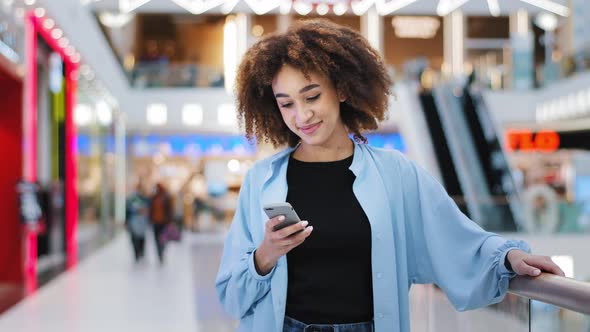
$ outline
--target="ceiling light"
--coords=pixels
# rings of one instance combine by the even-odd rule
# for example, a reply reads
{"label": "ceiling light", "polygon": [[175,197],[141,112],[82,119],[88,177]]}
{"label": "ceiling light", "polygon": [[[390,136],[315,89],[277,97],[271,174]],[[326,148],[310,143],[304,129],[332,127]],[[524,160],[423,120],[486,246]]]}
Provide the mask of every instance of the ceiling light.
{"label": "ceiling light", "polygon": [[76,52],[72,57],[71,59],[73,63],[77,63],[80,62],[81,58],[80,53]]}
{"label": "ceiling light", "polygon": [[197,126],[202,124],[203,120],[203,110],[201,104],[187,104],[183,106],[182,113],[182,120],[185,125],[190,126]]}
{"label": "ceiling light", "polygon": [[373,5],[374,1],[375,0],[358,0],[360,1],[355,1],[351,2],[351,7],[354,14],[360,16],[367,12],[369,8]]}
{"label": "ceiling light", "polygon": [[231,159],[227,164],[227,168],[228,168],[230,172],[235,173],[239,172],[240,168],[240,162],[236,159]]}
{"label": "ceiling light", "polygon": [[244,1],[257,15],[261,15],[265,14],[281,5],[282,0],[244,0]]}
{"label": "ceiling light", "polygon": [[333,6],[333,11],[335,15],[340,16],[344,15],[347,11],[347,5],[344,3],[338,3]]}
{"label": "ceiling light", "polygon": [[228,14],[231,13],[239,1],[240,0],[228,0],[224,2],[221,8],[221,12],[224,14]]}
{"label": "ceiling light", "polygon": [[99,123],[103,125],[104,126],[109,126],[112,122],[112,111],[108,104],[107,103],[103,101],[99,101],[96,105],[96,113]]}
{"label": "ceiling light", "polygon": [[64,48],[68,46],[69,44],[69,40],[67,38],[63,37],[58,40],[58,46],[62,48]]}
{"label": "ceiling light", "polygon": [[500,12],[501,13],[499,5],[498,0],[487,0],[489,11],[492,16],[496,17],[500,16]]}
{"label": "ceiling light", "polygon": [[53,19],[47,18],[49,19],[45,19],[43,23],[43,27],[48,30],[51,29],[55,26],[55,21]]}
{"label": "ceiling light", "polygon": [[59,29],[53,29],[51,33],[52,38],[57,39],[61,38],[63,36],[63,32],[62,30],[58,28]]}
{"label": "ceiling light", "polygon": [[281,14],[284,15],[288,15],[291,11],[292,4],[291,0],[284,0],[281,4],[279,9]]}
{"label": "ceiling light", "polygon": [[36,1],[37,0],[24,0],[24,4],[28,6],[32,6],[35,5]]}
{"label": "ceiling light", "polygon": [[302,1],[298,1],[293,4],[293,9],[299,14],[304,16],[308,14],[313,10],[313,6],[312,5]]}
{"label": "ceiling light", "polygon": [[36,8],[34,11],[35,16],[39,18],[43,17],[46,13],[45,9],[43,8]]}
{"label": "ceiling light", "polygon": [[318,14],[318,15],[322,16],[326,15],[329,11],[329,7],[328,5],[324,3],[321,3],[316,6],[316,11]]}
{"label": "ceiling light", "polygon": [[70,45],[69,47],[68,45],[64,51],[64,53],[68,56],[73,56],[75,52],[75,48],[74,47]]}
{"label": "ceiling light", "polygon": [[167,105],[159,103],[149,104],[146,111],[147,118],[147,122],[151,125],[158,126],[166,124],[167,120]]}
{"label": "ceiling light", "polygon": [[89,105],[85,104],[77,104],[74,111],[74,120],[77,126],[83,126],[87,125],[91,123],[93,118],[92,109]]}
{"label": "ceiling light", "polygon": [[134,14],[124,13],[119,13],[103,12],[98,15],[99,20],[103,25],[112,29],[120,28],[124,26],[132,20],[135,16]]}
{"label": "ceiling light", "polygon": [[218,123],[224,126],[235,126],[237,123],[236,111],[235,106],[234,104],[221,104],[218,108],[217,117],[218,119]]}
{"label": "ceiling light", "polygon": [[551,32],[555,30],[557,28],[558,24],[558,20],[557,16],[551,13],[547,12],[540,12],[535,18],[534,22],[537,26],[546,31]]}
{"label": "ceiling light", "polygon": [[532,5],[551,12],[558,15],[566,17],[569,16],[570,12],[569,8],[566,6],[547,0],[521,0],[521,1]]}

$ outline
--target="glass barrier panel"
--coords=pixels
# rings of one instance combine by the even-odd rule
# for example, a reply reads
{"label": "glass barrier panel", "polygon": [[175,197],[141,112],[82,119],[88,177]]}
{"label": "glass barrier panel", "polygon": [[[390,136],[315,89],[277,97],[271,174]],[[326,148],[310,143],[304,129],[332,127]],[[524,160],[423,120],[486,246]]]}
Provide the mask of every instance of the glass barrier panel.
{"label": "glass barrier panel", "polygon": [[412,332],[428,332],[432,331],[443,332],[469,331],[494,332],[502,331],[519,332],[529,332],[529,300],[512,294],[507,294],[502,302],[481,309],[459,312],[453,307],[443,292],[434,285],[413,285],[410,292],[410,316]]}
{"label": "glass barrier panel", "polygon": [[586,332],[590,331],[590,316],[586,315],[538,301],[532,300],[531,303],[531,332]]}

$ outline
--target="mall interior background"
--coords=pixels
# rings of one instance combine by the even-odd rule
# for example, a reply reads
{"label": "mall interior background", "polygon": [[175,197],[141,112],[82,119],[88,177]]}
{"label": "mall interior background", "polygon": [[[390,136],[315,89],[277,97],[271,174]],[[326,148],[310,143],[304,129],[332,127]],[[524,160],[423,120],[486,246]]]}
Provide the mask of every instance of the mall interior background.
{"label": "mall interior background", "polygon": [[[126,193],[139,181],[148,193],[161,181],[173,196],[175,220],[186,234],[223,234],[231,222],[243,177],[254,162],[277,151],[263,142],[247,142],[236,118],[232,87],[241,54],[260,37],[284,30],[295,20],[322,17],[360,31],[381,54],[394,83],[387,120],[374,132],[367,135],[370,145],[402,151],[436,176],[464,212],[485,228],[500,233],[517,233],[537,250],[552,254],[570,277],[590,282],[590,262],[586,257],[590,244],[590,30],[590,2],[582,0],[406,0],[375,1],[307,0],[0,0],[0,153],[2,161],[0,176],[0,314],[113,241],[124,229]],[[539,310],[559,318],[557,330],[581,331],[586,318],[535,303]],[[32,195],[40,210],[22,208]]]}

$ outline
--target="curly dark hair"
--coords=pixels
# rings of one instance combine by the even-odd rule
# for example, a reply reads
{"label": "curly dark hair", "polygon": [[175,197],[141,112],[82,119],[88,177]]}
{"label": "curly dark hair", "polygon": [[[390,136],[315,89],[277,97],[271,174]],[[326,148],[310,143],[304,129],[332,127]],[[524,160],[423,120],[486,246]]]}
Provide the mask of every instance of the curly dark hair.
{"label": "curly dark hair", "polygon": [[237,110],[239,119],[243,124],[248,140],[255,138],[259,141],[269,142],[276,147],[283,145],[295,146],[300,140],[298,136],[289,130],[283,120],[272,90],[272,80],[284,64],[300,70],[309,80],[309,73],[313,72],[321,74],[328,78],[338,92],[348,98],[340,104],[341,119],[356,141],[366,143],[366,139],[361,133],[366,130],[374,130],[385,117],[392,82],[377,51],[372,48],[364,37],[352,29],[337,25],[323,18],[296,22],[287,32],[268,35],[248,49],[238,69],[236,81]]}

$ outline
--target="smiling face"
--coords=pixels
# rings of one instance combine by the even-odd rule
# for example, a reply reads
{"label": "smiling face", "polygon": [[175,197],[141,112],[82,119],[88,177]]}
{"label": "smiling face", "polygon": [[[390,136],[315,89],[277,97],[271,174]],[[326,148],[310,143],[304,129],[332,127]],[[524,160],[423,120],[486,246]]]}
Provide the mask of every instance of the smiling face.
{"label": "smiling face", "polygon": [[340,115],[340,103],[346,99],[340,96],[329,79],[324,76],[311,72],[308,80],[300,70],[286,64],[276,75],[272,83],[272,88],[284,122],[292,132],[302,139],[302,145],[320,146],[327,147],[338,144],[344,140],[349,141],[348,133]]}

